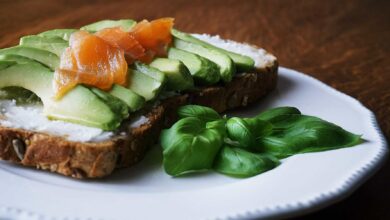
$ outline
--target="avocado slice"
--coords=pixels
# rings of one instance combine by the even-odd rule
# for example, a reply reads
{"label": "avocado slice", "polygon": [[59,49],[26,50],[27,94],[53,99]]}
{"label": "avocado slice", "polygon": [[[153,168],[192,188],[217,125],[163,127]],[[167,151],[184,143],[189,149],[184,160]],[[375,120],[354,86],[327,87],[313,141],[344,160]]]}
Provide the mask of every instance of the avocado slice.
{"label": "avocado slice", "polygon": [[0,56],[0,60],[3,61],[9,61],[17,63],[24,63],[37,62],[33,60],[25,57],[23,56],[12,54],[3,54],[1,55]]}
{"label": "avocado slice", "polygon": [[211,85],[217,83],[220,79],[219,70],[217,65],[211,61],[205,58],[189,52],[179,49],[171,47],[168,51],[168,59],[174,59],[179,60],[184,63],[189,70],[196,84],[205,85]]}
{"label": "avocado slice", "polygon": [[85,30],[89,32],[96,32],[101,30],[105,28],[120,27],[125,31],[130,31],[132,27],[136,24],[136,21],[129,19],[123,19],[119,20],[104,20],[100,21],[84,26],[79,29],[84,30]]}
{"label": "avocado slice", "polygon": [[155,68],[145,64],[138,61],[137,60],[134,64],[136,70],[137,70],[143,73],[156,80],[161,82],[165,82],[167,80],[165,74],[159,70]]}
{"label": "avocado slice", "polygon": [[41,33],[37,35],[44,37],[58,37],[64,39],[65,41],[69,41],[70,37],[73,32],[78,31],[77,29],[52,29],[54,30],[49,30]]}
{"label": "avocado slice", "polygon": [[145,98],[144,98],[131,90],[122,86],[115,84],[109,92],[109,94],[118,98],[122,100],[128,107],[131,112],[133,112],[142,108],[145,102]]}
{"label": "avocado slice", "polygon": [[[14,87],[10,86],[12,87],[7,87],[0,89],[0,99],[10,99],[15,100],[17,104],[24,104],[37,103],[41,101],[40,98],[30,91],[26,89],[24,89],[20,87]],[[0,55],[0,66],[0,70],[3,69],[7,68],[12,65],[23,63],[26,63],[37,62],[30,59],[17,55],[14,55],[8,54],[6,55]]]}
{"label": "avocado slice", "polygon": [[151,100],[157,97],[157,96],[160,92],[164,86],[165,82],[165,77],[163,81],[156,80],[156,79],[136,69],[131,70],[130,68],[128,76],[129,77],[128,81],[129,83],[127,87],[129,89],[137,94],[141,96],[147,101]]}
{"label": "avocado slice", "polygon": [[103,91],[97,88],[90,88],[90,90],[94,93],[108,105],[112,111],[118,114],[123,118],[121,119],[127,118],[129,115],[129,110],[126,104],[120,99],[114,96],[109,93]]}
{"label": "avocado slice", "polygon": [[0,51],[0,55],[6,55],[10,54],[13,55],[17,55],[32,59],[33,60],[37,61],[47,66],[51,69],[53,70],[59,66],[60,61],[59,57],[55,54],[47,51],[45,50],[35,48],[24,46],[16,46],[14,47],[2,49]]}
{"label": "avocado slice", "polygon": [[[44,114],[51,119],[56,119],[99,128],[106,130],[113,130],[119,126],[122,119],[122,116],[113,112],[107,104],[87,88],[80,85],[69,91],[64,97],[57,101],[52,98],[54,96],[54,92],[52,88],[53,72],[37,62],[32,62],[28,63],[22,63],[13,65],[0,71],[0,88],[13,86],[25,88],[33,92],[42,100],[44,107]],[[0,61],[1,63],[5,61]]]}
{"label": "avocado slice", "polygon": [[0,70],[5,69],[17,63],[15,61],[5,60],[3,61],[1,61],[0,64]]}
{"label": "avocado slice", "polygon": [[[7,87],[0,89],[0,99],[10,99],[15,100],[17,104],[24,104],[37,103],[41,101],[38,96],[35,95],[35,94],[28,90],[20,87],[15,87],[9,86],[11,87]],[[0,70],[4,69],[16,64],[36,62],[30,59],[17,55],[14,55],[8,54],[6,55],[0,55]]]}
{"label": "avocado slice", "polygon": [[202,45],[186,41],[180,39],[175,37],[173,43],[174,47],[193,53],[208,59],[217,64],[219,68],[219,71],[221,79],[225,82],[230,82],[235,72],[235,67],[233,62],[228,56],[223,53],[222,53],[217,50],[202,46]]}
{"label": "avocado slice", "polygon": [[128,75],[129,79],[128,80],[129,84],[128,84],[127,88],[144,97],[146,101],[152,100],[157,97],[160,92],[165,86],[167,79],[164,73],[159,70],[155,68],[137,61],[134,64],[134,68],[132,71],[130,68]]}
{"label": "avocado slice", "polygon": [[243,71],[248,71],[254,69],[254,65],[255,63],[253,59],[247,56],[238,54],[215,46],[210,44],[195,37],[189,34],[181,32],[177,30],[173,29],[172,33],[175,37],[183,40],[201,45],[205,47],[213,49],[223,53],[227,55],[232,59],[236,66],[238,71],[245,72]]}
{"label": "avocado slice", "polygon": [[17,104],[33,104],[40,103],[41,101],[39,97],[37,95],[30,91],[26,89],[19,87],[9,86],[11,87],[7,87],[0,89],[0,99],[6,99],[15,100]]}
{"label": "avocado slice", "polygon": [[170,59],[164,58],[155,58],[149,65],[161,71],[165,74],[167,78],[166,89],[169,91],[181,91],[193,88],[194,86],[193,78],[192,78],[191,74],[187,68],[181,61],[177,60]]}
{"label": "avocado slice", "polygon": [[35,48],[45,50],[55,54],[59,57],[60,57],[63,51],[69,46],[68,42],[61,38],[57,37],[46,37],[35,35],[31,35],[29,36],[21,37],[19,45]]}

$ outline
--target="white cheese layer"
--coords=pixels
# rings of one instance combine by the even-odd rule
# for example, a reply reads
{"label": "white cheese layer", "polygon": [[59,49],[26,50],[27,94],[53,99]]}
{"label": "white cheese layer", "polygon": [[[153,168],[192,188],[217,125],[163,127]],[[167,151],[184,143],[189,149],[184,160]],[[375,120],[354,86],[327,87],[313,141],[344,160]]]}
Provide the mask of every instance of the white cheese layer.
{"label": "white cheese layer", "polygon": [[85,142],[90,141],[101,141],[109,139],[113,134],[113,132],[106,132],[98,128],[89,127],[72,123],[62,121],[54,120],[50,120],[43,114],[43,110],[42,106],[37,105],[21,106],[16,105],[15,101],[7,100],[0,100],[0,108],[1,112],[0,117],[0,125],[5,127],[20,128],[28,130],[36,131],[58,136],[62,136],[67,138],[68,140],[75,141]]}
{"label": "white cheese layer", "polygon": [[[0,100],[0,126],[25,129],[27,130],[36,131],[58,136],[64,137],[71,141],[88,142],[97,142],[107,140],[113,136],[113,132],[104,131],[100,129],[57,120],[49,120],[43,113],[42,106],[18,106],[14,101],[6,100]],[[228,40],[224,40],[217,36],[212,36],[205,34],[192,34],[196,37],[211,44],[226,50],[251,57],[255,62],[255,66],[258,68],[263,68],[276,60],[274,56],[267,54],[265,50],[248,45]],[[131,129],[137,127],[148,122],[147,118],[141,115],[130,124]]]}
{"label": "white cheese layer", "polygon": [[220,48],[233,52],[238,54],[245,55],[251,58],[255,61],[255,67],[261,69],[272,64],[276,59],[276,57],[268,53],[263,49],[261,48],[257,48],[247,44],[239,43],[234,41],[221,39],[219,35],[213,36],[206,34],[191,34],[195,37],[208,43]]}
{"label": "white cheese layer", "polygon": [[[16,104],[14,100],[0,100],[0,126],[30,130],[64,137],[71,141],[88,142],[97,142],[107,140],[113,136],[114,132],[103,131],[102,129],[56,120],[50,120],[44,115],[42,106],[38,105],[28,105],[20,106]],[[130,128],[136,128],[148,122],[148,118],[144,116],[138,116],[130,124]]]}

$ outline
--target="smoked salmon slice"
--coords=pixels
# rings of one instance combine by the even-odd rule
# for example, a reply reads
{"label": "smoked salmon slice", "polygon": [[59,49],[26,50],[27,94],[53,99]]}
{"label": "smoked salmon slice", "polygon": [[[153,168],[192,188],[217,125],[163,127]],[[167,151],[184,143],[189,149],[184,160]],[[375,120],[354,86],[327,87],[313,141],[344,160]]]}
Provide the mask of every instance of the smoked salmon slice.
{"label": "smoked salmon slice", "polygon": [[174,22],[174,18],[160,18],[150,22],[146,20],[144,20],[136,24],[130,32],[139,43],[145,48],[147,52],[146,51],[145,57],[141,58],[141,61],[150,61],[155,56],[166,56],[168,46],[171,44],[172,39],[171,30],[173,26]]}
{"label": "smoked salmon slice", "polygon": [[54,77],[54,81],[55,99],[61,98],[67,92],[73,88],[78,84],[83,84],[99,88],[103,90],[108,90],[115,84],[126,86],[128,77],[127,78],[128,65],[137,60],[147,63],[151,62],[155,56],[166,56],[168,47],[171,43],[172,39],[171,30],[173,26],[174,18],[162,18],[151,21],[144,20],[135,25],[129,32],[123,31],[120,27],[106,28],[94,34],[84,31],[77,31],[72,34],[69,41],[69,47],[63,53],[61,57],[60,66],[55,72]]}
{"label": "smoked salmon slice", "polygon": [[115,27],[113,28],[107,28],[95,33],[95,35],[105,40],[113,46],[124,50],[126,59],[129,65],[130,64],[137,60],[141,57],[145,56],[145,48],[128,32],[123,31],[120,27]]}
{"label": "smoked salmon slice", "polygon": [[126,85],[127,79],[127,72],[128,66],[124,56],[124,51],[113,46],[104,40],[85,31],[79,31],[72,34],[69,41],[70,47],[65,50],[61,57],[60,67],[54,72],[54,82],[55,98],[60,98],[68,91],[78,84],[84,84],[96,87],[105,90],[110,89],[114,83],[122,85]]}

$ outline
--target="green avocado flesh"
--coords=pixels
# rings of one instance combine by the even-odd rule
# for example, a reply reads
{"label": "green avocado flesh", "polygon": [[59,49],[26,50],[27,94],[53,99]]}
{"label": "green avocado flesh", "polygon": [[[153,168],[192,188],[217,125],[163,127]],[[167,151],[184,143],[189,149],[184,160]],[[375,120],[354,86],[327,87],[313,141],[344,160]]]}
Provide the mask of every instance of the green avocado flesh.
{"label": "green avocado flesh", "polygon": [[13,65],[17,63],[14,61],[10,61],[6,60],[1,62],[0,63],[0,70],[8,68],[8,67]]}
{"label": "green avocado flesh", "polygon": [[96,88],[91,88],[91,91],[94,93],[101,99],[109,106],[111,110],[122,117],[122,119],[127,118],[129,115],[129,110],[126,104],[120,99],[112,95],[111,94]]}
{"label": "green avocado flesh", "polygon": [[19,45],[24,46],[31,47],[44,50],[55,54],[59,57],[60,57],[63,51],[69,46],[68,42],[61,38],[57,37],[46,37],[35,35],[31,35],[29,36],[21,37]]}
{"label": "green avocado flesh", "polygon": [[44,37],[58,37],[63,39],[67,41],[69,41],[70,37],[73,32],[78,31],[77,29],[54,29],[52,30],[46,31],[39,34],[37,35]]}
{"label": "green avocado flesh", "polygon": [[55,54],[48,51],[31,47],[23,46],[16,46],[14,47],[2,49],[0,51],[0,55],[17,55],[25,57],[36,61],[43,64],[53,70],[59,66],[60,61],[59,57]]}
{"label": "green avocado flesh", "polygon": [[165,74],[159,70],[155,68],[137,61],[134,64],[136,70],[137,70],[154,79],[161,82],[165,82],[167,80]]}
{"label": "green avocado flesh", "polygon": [[229,51],[223,49],[210,44],[195,37],[189,34],[181,32],[177,30],[172,30],[172,35],[176,36],[175,37],[185,41],[194,43],[212,49],[216,50],[227,55],[232,59],[236,66],[239,72],[240,71],[248,71],[254,69],[254,64],[255,64],[253,59],[247,56],[242,55]]}
{"label": "green avocado flesh", "polygon": [[194,86],[193,78],[192,78],[191,74],[187,68],[181,61],[177,60],[170,59],[164,58],[155,58],[149,65],[161,71],[165,74],[167,78],[166,89],[169,91],[181,91],[193,88]]}
{"label": "green avocado flesh", "polygon": [[[31,91],[37,95],[42,100],[44,107],[44,113],[48,118],[66,121],[107,130],[113,130],[118,127],[122,119],[122,116],[114,113],[104,101],[88,89],[81,85],[77,86],[66,94],[58,101],[53,100],[54,93],[52,88],[53,72],[40,64],[35,62],[16,64],[4,69],[0,70],[0,88],[10,87],[10,86],[23,88]],[[0,61],[0,63],[5,62],[9,62],[7,61]]]}
{"label": "green avocado flesh", "polygon": [[131,112],[133,112],[142,108],[145,102],[145,98],[141,96],[129,89],[115,84],[109,92],[111,95],[116,97],[123,101],[128,107]]}
{"label": "green avocado flesh", "polygon": [[175,48],[171,47],[168,51],[168,59],[174,59],[179,60],[184,63],[189,70],[196,84],[203,85],[211,85],[217,83],[220,79],[219,70],[217,65],[211,61],[205,58],[189,52]]}
{"label": "green avocado flesh", "polygon": [[129,69],[128,78],[128,84],[127,88],[133,91],[137,94],[143,97],[147,101],[155,99],[165,86],[167,79],[164,73],[157,69],[148,65],[139,62],[135,62],[133,69]]}
{"label": "green avocado flesh", "polygon": [[25,57],[23,56],[12,54],[2,54],[4,55],[0,55],[0,60],[3,61],[7,61],[19,63],[24,63],[37,62],[33,60]]}
{"label": "green avocado flesh", "polygon": [[128,77],[129,78],[128,83],[129,81],[127,88],[139,95],[143,97],[146,101],[154,100],[163,88],[165,84],[165,76],[162,81],[156,79],[136,69],[131,70],[130,68],[129,72]]}
{"label": "green avocado flesh", "polygon": [[104,20],[93,23],[82,27],[81,30],[85,30],[91,32],[96,32],[105,28],[120,27],[125,31],[130,31],[132,27],[136,24],[136,21],[129,19],[124,19],[120,20]]}
{"label": "green avocado flesh", "polygon": [[212,61],[218,65],[221,79],[225,82],[230,82],[235,72],[235,67],[233,61],[226,55],[216,50],[205,47],[199,44],[194,43],[182,40],[178,38],[174,38],[173,46],[177,48],[189,52],[190,52],[206,58]]}

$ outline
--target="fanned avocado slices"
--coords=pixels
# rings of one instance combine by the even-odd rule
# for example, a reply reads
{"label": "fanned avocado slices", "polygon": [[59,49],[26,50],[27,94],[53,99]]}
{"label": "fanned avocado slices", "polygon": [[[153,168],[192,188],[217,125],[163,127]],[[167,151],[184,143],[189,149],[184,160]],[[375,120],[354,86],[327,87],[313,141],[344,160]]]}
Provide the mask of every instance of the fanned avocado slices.
{"label": "fanned avocado slices", "polygon": [[164,73],[157,69],[149,66],[145,64],[139,62],[135,62],[134,66],[129,70],[128,76],[128,80],[129,84],[128,84],[127,88],[144,97],[146,101],[154,100],[161,91],[162,91],[165,86],[167,79]]}
{"label": "fanned avocado slices", "polygon": [[230,58],[230,57],[223,53],[211,48],[206,47],[202,45],[183,40],[178,38],[174,38],[173,44],[176,48],[190,52],[206,58],[212,61],[217,64],[219,68],[219,72],[221,79],[225,82],[230,82],[235,72],[235,67],[233,62]]}
{"label": "fanned avocado slices", "polygon": [[149,65],[159,70],[165,74],[167,78],[166,89],[169,91],[182,91],[186,90],[191,89],[194,87],[194,83],[191,74],[188,69],[181,61],[172,59],[162,58],[155,58]]}
{"label": "fanned avocado slices", "polygon": [[191,74],[196,84],[203,85],[211,85],[216,83],[220,80],[219,69],[217,65],[213,62],[205,58],[193,53],[187,51],[181,50],[177,48],[171,47],[168,51],[168,58],[173,59],[180,60],[187,67]]}
{"label": "fanned avocado slices", "polygon": [[185,41],[201,45],[208,48],[213,49],[225,54],[231,58],[239,71],[248,71],[254,69],[254,64],[255,64],[253,59],[247,56],[235,53],[215,46],[211,44],[201,40],[189,34],[173,29],[172,32],[173,36],[184,41]]}
{"label": "fanned avocado slices", "polygon": [[[42,100],[44,107],[44,114],[48,117],[52,119],[62,120],[84,125],[100,128],[106,130],[115,130],[123,119],[123,115],[113,111],[113,108],[86,87],[79,85],[70,91],[58,101],[53,100],[54,92],[52,88],[53,74],[51,70],[36,62],[22,63],[15,63],[7,68],[0,70],[0,88],[13,87],[20,87],[28,90],[34,93]],[[4,62],[9,62],[0,60],[0,65]]]}
{"label": "fanned avocado slices", "polygon": [[19,45],[24,46],[31,47],[48,51],[55,54],[59,57],[60,57],[63,52],[69,45],[68,41],[66,41],[63,39],[59,37],[46,37],[35,35],[31,35],[29,36],[21,37]]}
{"label": "fanned avocado slices", "polygon": [[25,57],[36,61],[48,67],[53,70],[59,66],[60,61],[59,57],[55,54],[48,51],[31,47],[23,46],[17,46],[13,47],[7,48],[0,50],[0,55],[17,55]]}

